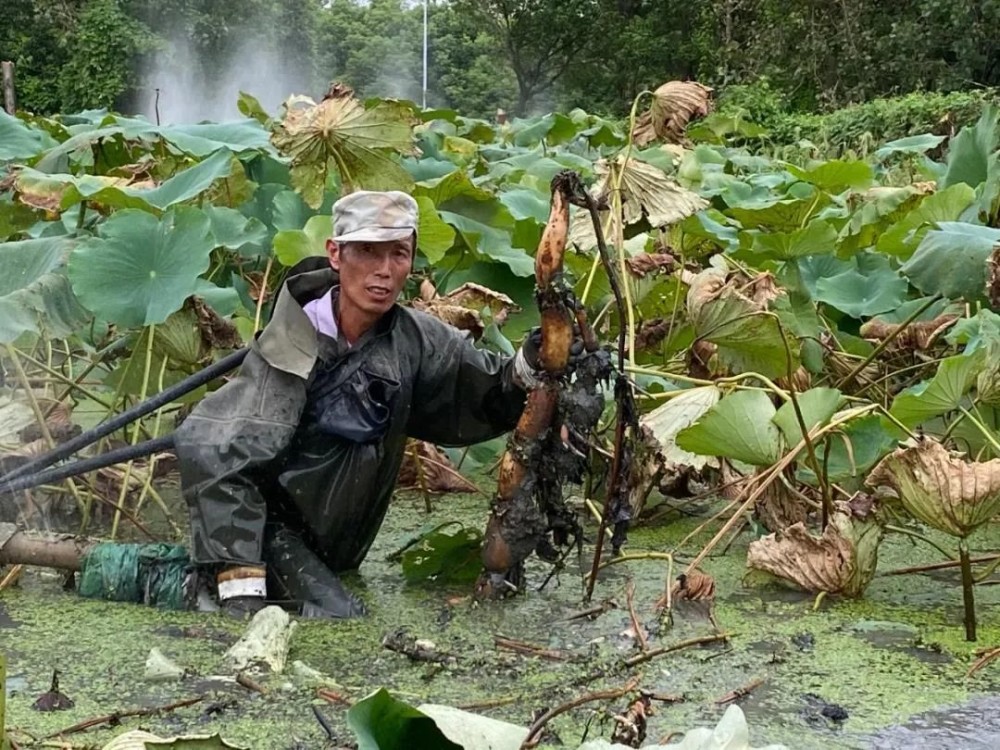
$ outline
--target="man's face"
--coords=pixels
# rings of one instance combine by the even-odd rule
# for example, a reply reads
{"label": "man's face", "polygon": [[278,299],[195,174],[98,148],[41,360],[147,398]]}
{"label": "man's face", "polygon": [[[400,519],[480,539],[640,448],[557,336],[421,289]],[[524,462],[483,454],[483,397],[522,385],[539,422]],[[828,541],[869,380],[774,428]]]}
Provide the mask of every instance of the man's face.
{"label": "man's face", "polygon": [[393,306],[404,286],[411,268],[413,248],[413,237],[407,239],[382,242],[348,242],[339,244],[329,240],[327,246],[331,266],[339,272],[341,314],[349,313],[358,314],[365,318],[377,319]]}

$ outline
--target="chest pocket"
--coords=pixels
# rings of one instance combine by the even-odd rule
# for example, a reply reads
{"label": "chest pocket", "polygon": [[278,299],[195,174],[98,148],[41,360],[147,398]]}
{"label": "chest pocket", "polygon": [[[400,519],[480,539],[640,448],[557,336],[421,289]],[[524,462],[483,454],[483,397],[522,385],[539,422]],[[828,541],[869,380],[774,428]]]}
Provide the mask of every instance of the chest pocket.
{"label": "chest pocket", "polygon": [[377,357],[369,361],[358,355],[339,358],[319,366],[308,388],[307,412],[318,429],[325,434],[357,443],[371,443],[380,440],[387,432],[401,387],[399,373]]}

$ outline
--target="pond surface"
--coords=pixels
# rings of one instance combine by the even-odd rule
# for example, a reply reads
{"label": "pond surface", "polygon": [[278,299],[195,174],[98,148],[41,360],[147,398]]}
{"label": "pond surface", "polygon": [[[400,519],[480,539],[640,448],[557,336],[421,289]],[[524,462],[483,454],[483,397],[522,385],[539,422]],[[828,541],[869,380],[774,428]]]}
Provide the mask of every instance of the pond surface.
{"label": "pond surface", "polygon": [[[825,600],[815,609],[813,597],[745,577],[746,535],[702,567],[716,579],[715,623],[731,636],[728,641],[674,652],[627,671],[620,662],[636,652],[624,595],[628,579],[635,581],[635,607],[653,648],[717,632],[704,605],[677,606],[672,623],[663,622],[654,606],[668,576],[665,560],[644,560],[612,565],[601,573],[593,603],[609,599],[620,605],[590,619],[564,620],[584,608],[580,572],[591,561],[576,562],[539,592],[548,569],[535,562],[529,568],[531,587],[527,595],[499,604],[473,605],[466,586],[414,586],[405,584],[399,565],[384,558],[419,529],[457,518],[481,529],[488,505],[484,496],[447,496],[434,499],[435,511],[428,517],[418,496],[397,497],[369,558],[349,583],[365,600],[371,614],[363,620],[336,622],[302,621],[293,636],[289,661],[300,660],[327,675],[342,693],[355,700],[382,686],[413,705],[428,701],[459,706],[502,702],[477,712],[527,726],[535,712],[589,691],[622,685],[631,674],[642,674],[642,688],[683,697],[683,702],[658,704],[649,726],[648,743],[695,726],[715,725],[726,707],[717,702],[729,692],[761,682],[739,701],[749,721],[753,745],[782,742],[792,750],[828,748],[939,748],[950,750],[1000,748],[1000,661],[966,678],[977,649],[1000,645],[1000,587],[978,586],[979,643],[965,643],[958,571],[922,575],[877,577],[861,601]],[[286,676],[265,676],[266,697],[239,687],[222,668],[222,655],[243,628],[217,614],[157,611],[140,606],[84,600],[62,589],[62,576],[35,570],[17,588],[0,594],[0,647],[9,655],[9,723],[21,744],[93,717],[140,706],[159,706],[204,694],[204,700],[190,707],[66,737],[80,746],[97,747],[123,730],[141,727],[162,735],[219,732],[231,742],[255,748],[333,747],[312,713],[317,704],[345,746],[353,739],[344,720],[346,708],[317,700],[313,686]],[[707,503],[672,515],[657,527],[633,529],[627,551],[668,550],[715,508]],[[556,718],[551,729],[567,748],[576,747],[589,724],[589,738],[610,735],[611,721],[590,709],[624,710],[624,705],[593,705]],[[413,662],[381,646],[383,636],[403,629],[455,657],[444,669]],[[906,537],[889,536],[880,553],[880,571],[942,559],[939,553]],[[142,681],[145,659],[154,645],[192,673],[182,681],[152,684]],[[73,710],[39,714],[30,705],[47,687],[56,668],[62,691],[76,701]],[[497,649],[496,634],[571,654],[572,659],[555,662]],[[995,524],[971,542],[974,557],[1000,548],[1000,529]]]}

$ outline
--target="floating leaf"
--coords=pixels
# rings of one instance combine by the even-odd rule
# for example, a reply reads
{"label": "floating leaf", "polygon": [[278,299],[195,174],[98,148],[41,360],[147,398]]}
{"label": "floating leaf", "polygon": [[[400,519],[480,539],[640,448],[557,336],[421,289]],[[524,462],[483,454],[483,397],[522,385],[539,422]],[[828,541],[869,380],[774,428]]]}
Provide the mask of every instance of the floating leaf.
{"label": "floating leaf", "polygon": [[959,222],[939,222],[938,229],[928,231],[914,254],[901,268],[901,272],[919,289],[927,294],[939,294],[947,298],[972,302],[984,299],[986,292],[987,262],[994,249],[1000,245],[1000,229]]}
{"label": "floating leaf", "polygon": [[800,523],[750,543],[747,558],[748,567],[767,572],[789,581],[810,592],[826,592],[854,598],[860,597],[874,576],[877,565],[877,549],[883,532],[870,510],[868,499],[862,496],[850,503],[840,502],[822,536],[818,538],[809,533],[804,524]]}
{"label": "floating leaf", "polygon": [[937,441],[924,438],[914,446],[898,449],[879,463],[872,472],[866,483],[873,488],[888,488],[901,505],[917,519],[953,536],[965,537],[1000,511],[1000,458],[984,462],[968,461],[958,454],[950,453]]}
{"label": "floating leaf", "polygon": [[81,241],[70,257],[68,271],[74,290],[84,304],[101,318],[123,326],[137,326],[161,323],[198,289],[198,276],[208,270],[213,243],[210,218],[202,211],[191,207],[178,207],[170,210],[160,219],[144,211],[126,210],[117,212],[100,225],[99,236]]}
{"label": "floating leaf", "polygon": [[0,266],[4,271],[0,276],[0,343],[13,343],[22,333],[44,331],[53,336],[64,336],[69,334],[90,317],[74,295],[65,274],[65,266],[73,246],[73,241],[65,238],[45,238],[34,240],[0,243]]}
{"label": "floating leaf", "polygon": [[119,735],[101,748],[101,750],[152,750],[156,748],[171,748],[175,750],[241,750],[241,746],[231,744],[222,739],[219,734],[207,735],[192,735],[169,738],[164,738],[142,730],[132,730]]}
{"label": "floating leaf", "polygon": [[[819,387],[797,394],[798,404],[807,430],[812,431],[816,426],[826,425],[836,412],[842,396],[841,392],[833,388]],[[789,445],[795,446],[802,440],[803,436],[792,402],[788,401],[779,408],[773,420],[781,431]]]}
{"label": "floating leaf", "polygon": [[430,717],[418,710],[392,697],[385,689],[381,688],[353,705],[347,712],[347,723],[356,736],[359,750],[412,750],[416,748],[423,750],[462,750],[462,746],[456,744],[447,738]]}
{"label": "floating leaf", "polygon": [[774,464],[782,455],[782,441],[780,431],[773,421],[776,411],[766,394],[759,391],[738,391],[721,400],[691,426],[680,431],[676,437],[676,445],[684,450],[700,455],[724,457],[755,465],[766,466]]}
{"label": "floating leaf", "polygon": [[970,354],[963,354],[949,357],[941,361],[932,379],[904,391],[896,396],[890,409],[890,414],[908,427],[914,427],[926,421],[958,408],[962,399],[976,381],[985,364],[986,350],[981,348]]}
{"label": "floating leaf", "polygon": [[479,530],[458,525],[448,525],[437,529],[422,537],[420,541],[402,553],[402,570],[407,581],[412,583],[431,580],[454,583],[473,583],[481,571],[481,552],[483,536]]}

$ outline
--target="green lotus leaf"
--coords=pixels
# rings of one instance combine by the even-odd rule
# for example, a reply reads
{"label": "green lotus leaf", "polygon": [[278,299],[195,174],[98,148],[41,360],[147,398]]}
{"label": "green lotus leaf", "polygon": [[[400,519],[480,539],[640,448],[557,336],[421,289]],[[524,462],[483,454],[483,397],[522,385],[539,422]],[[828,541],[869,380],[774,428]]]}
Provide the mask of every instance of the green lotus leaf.
{"label": "green lotus leaf", "polygon": [[866,188],[872,183],[874,175],[871,166],[865,162],[859,161],[831,160],[809,169],[803,169],[791,164],[787,165],[787,170],[800,179],[810,183],[826,191],[835,193],[850,188],[858,190]]}
{"label": "green lotus leaf", "polygon": [[327,255],[326,242],[332,235],[332,217],[324,215],[317,215],[310,218],[303,229],[285,230],[276,233],[273,240],[273,245],[275,256],[284,266],[291,267],[307,257]]}
{"label": "green lotus leaf", "polygon": [[953,536],[966,537],[1000,511],[1000,458],[984,462],[969,461],[958,455],[950,453],[937,441],[924,438],[914,446],[899,449],[884,458],[872,472],[867,481],[868,487],[888,489],[899,503],[917,519]]}
{"label": "green lotus leaf", "polygon": [[900,270],[915,287],[927,294],[939,294],[952,300],[963,300],[971,303],[983,299],[985,295],[987,272],[987,262],[994,249],[1000,242],[1000,229],[959,222],[939,222],[938,229],[927,232],[916,251]]}
{"label": "green lotus leaf", "polygon": [[926,197],[914,208],[878,238],[875,248],[880,252],[895,256],[904,260],[910,257],[919,245],[924,235],[939,222],[956,221],[975,200],[975,190],[966,184],[957,184]]}
{"label": "green lotus leaf", "polygon": [[439,262],[451,247],[455,239],[455,230],[441,218],[432,200],[425,196],[418,196],[416,200],[419,210],[419,220],[417,236],[418,249],[427,259],[430,263],[435,264]]}
{"label": "green lotus leaf", "polygon": [[210,219],[213,237],[217,246],[240,251],[242,255],[245,247],[250,246],[249,250],[253,250],[255,246],[265,241],[267,234],[267,227],[258,219],[246,216],[235,209],[224,207],[219,207],[208,205],[203,210]]}
{"label": "green lotus leaf", "polygon": [[789,260],[810,255],[829,253],[835,249],[837,238],[837,232],[829,222],[814,218],[806,227],[789,232],[760,233],[753,236],[753,243],[749,252],[744,256],[755,261],[762,260]]}
{"label": "green lotus leaf", "polygon": [[768,396],[760,391],[740,391],[723,398],[692,425],[678,432],[676,436],[676,445],[683,450],[700,455],[724,457],[759,466],[770,466],[780,459],[784,448],[781,433],[773,421],[776,411]]}
{"label": "green lotus leaf", "polygon": [[16,160],[28,160],[47,149],[57,146],[57,142],[46,131],[34,127],[0,109],[0,162]]}
{"label": "green lotus leaf", "polygon": [[[757,372],[767,377],[781,377],[798,369],[800,347],[798,341],[788,340],[787,345],[778,322],[774,316],[756,310],[752,303],[739,297],[732,296],[707,302],[699,307],[693,319],[696,334],[699,339],[716,344],[718,359],[731,372]],[[793,359],[789,363],[789,351]]]}
{"label": "green lotus leaf", "polygon": [[919,134],[921,135],[910,136],[888,142],[875,151],[875,158],[881,161],[892,155],[899,154],[922,154],[940,145],[947,137],[931,134]]}
{"label": "green lotus leaf", "polygon": [[463,527],[459,524],[444,524],[423,535],[403,552],[401,560],[404,577],[411,583],[433,580],[438,582],[473,583],[481,572],[481,560],[483,536],[479,529]]}
{"label": "green lotus leaf", "polygon": [[68,272],[74,290],[82,302],[99,317],[123,326],[160,324],[198,289],[198,276],[208,270],[211,252],[215,245],[209,217],[201,210],[191,207],[174,207],[160,218],[139,210],[118,211],[99,227],[99,236],[83,240],[70,256]]}
{"label": "green lotus leaf", "polygon": [[74,244],[72,240],[62,237],[0,243],[0,266],[4,271],[0,276],[0,343],[12,343],[23,333],[44,331],[52,336],[67,336],[90,317],[74,295],[66,277],[65,266]]}
{"label": "green lotus leaf", "polygon": [[891,310],[899,306],[905,298],[908,284],[890,264],[889,259],[884,256],[868,252],[859,254],[842,265],[838,262],[838,272],[830,273],[830,260],[810,257],[799,260],[799,267],[804,283],[811,288],[813,298],[855,318],[867,317]]}
{"label": "green lotus leaf", "polygon": [[235,165],[231,151],[222,149],[203,161],[176,174],[153,189],[131,187],[121,178],[88,175],[48,174],[26,168],[19,171],[15,181],[15,187],[24,202],[41,208],[64,211],[84,200],[115,208],[136,208],[158,213],[175,204],[195,198],[212,186],[215,181],[231,174]]}
{"label": "green lotus leaf", "polygon": [[994,104],[987,104],[975,126],[965,126],[950,142],[946,171],[941,181],[941,187],[946,188],[961,184],[976,188],[989,180],[991,176],[995,175],[1000,164],[1000,110]]}
{"label": "green lotus leaf", "polygon": [[969,354],[962,354],[946,358],[939,365],[932,379],[908,389],[896,396],[890,409],[890,414],[908,427],[913,427],[958,408],[963,398],[976,381],[985,366],[987,349],[979,348]]}
{"label": "green lotus leaf", "polygon": [[[811,432],[815,427],[827,424],[837,410],[842,396],[841,392],[833,388],[817,387],[797,394],[798,405],[807,430]],[[792,402],[788,401],[779,408],[773,420],[784,436],[787,443],[792,446],[796,445],[804,438]]]}
{"label": "green lotus leaf", "polygon": [[392,697],[384,688],[380,689],[354,704],[348,711],[346,717],[348,725],[354,733],[358,743],[358,750],[412,750],[416,748],[423,750],[462,750],[461,746],[449,740],[430,717],[415,708]]}

